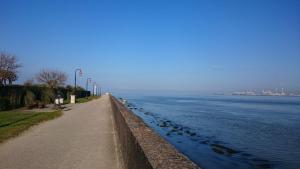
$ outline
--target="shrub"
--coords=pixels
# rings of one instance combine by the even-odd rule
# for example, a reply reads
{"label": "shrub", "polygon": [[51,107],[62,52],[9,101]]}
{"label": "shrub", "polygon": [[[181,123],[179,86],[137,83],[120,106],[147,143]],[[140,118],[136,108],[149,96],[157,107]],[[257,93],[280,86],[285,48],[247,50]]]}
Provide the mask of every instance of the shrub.
{"label": "shrub", "polygon": [[9,99],[5,98],[0,98],[0,110],[5,110],[10,108],[9,105],[10,102]]}
{"label": "shrub", "polygon": [[45,89],[43,92],[42,90],[41,97],[41,102],[44,104],[48,104],[52,102],[53,102],[54,98],[54,94],[53,90],[52,90],[49,88]]}
{"label": "shrub", "polygon": [[25,105],[29,108],[32,108],[34,106],[35,102],[35,97],[34,93],[29,90],[27,90],[25,96],[24,101]]}
{"label": "shrub", "polygon": [[[13,109],[25,106],[32,108],[36,106],[42,107],[43,105],[42,104],[54,103],[54,97],[55,97],[54,93],[60,94],[64,99],[69,99],[70,95],[72,91],[70,87],[68,88],[60,87],[53,89],[51,89],[45,86],[41,85],[24,86],[20,85],[12,85],[8,86],[0,86],[0,111]],[[77,91],[77,98],[89,96],[91,92],[87,91]]]}

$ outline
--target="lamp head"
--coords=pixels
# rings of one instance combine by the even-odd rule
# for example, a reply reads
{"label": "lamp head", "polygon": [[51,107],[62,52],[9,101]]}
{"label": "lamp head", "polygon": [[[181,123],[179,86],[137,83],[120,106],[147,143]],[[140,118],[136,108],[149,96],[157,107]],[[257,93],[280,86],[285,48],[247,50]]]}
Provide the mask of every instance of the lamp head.
{"label": "lamp head", "polygon": [[83,74],[82,69],[79,69],[79,75],[81,78]]}

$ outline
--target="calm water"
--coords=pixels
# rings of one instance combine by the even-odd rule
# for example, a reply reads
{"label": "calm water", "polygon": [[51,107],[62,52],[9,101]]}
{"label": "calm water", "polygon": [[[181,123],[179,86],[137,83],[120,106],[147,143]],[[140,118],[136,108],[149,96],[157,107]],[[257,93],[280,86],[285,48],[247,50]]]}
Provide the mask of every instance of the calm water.
{"label": "calm water", "polygon": [[300,168],[300,97],[281,97],[227,96],[185,97],[159,97],[131,96],[126,98],[128,101],[128,107],[134,111],[139,116],[151,127],[193,161],[204,169],[237,168],[235,169],[260,168],[273,168],[296,169]]}

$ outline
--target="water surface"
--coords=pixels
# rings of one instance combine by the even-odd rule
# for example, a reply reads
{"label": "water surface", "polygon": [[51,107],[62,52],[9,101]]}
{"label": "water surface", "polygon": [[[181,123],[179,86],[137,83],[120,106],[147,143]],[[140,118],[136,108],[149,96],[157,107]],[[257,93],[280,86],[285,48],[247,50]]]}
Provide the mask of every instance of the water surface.
{"label": "water surface", "polygon": [[278,97],[246,96],[210,96],[188,97],[137,96],[124,96],[128,101],[128,107],[145,121],[152,128],[197,164],[204,169],[236,168],[236,169],[259,168],[273,168],[296,169],[300,168],[300,97]]}

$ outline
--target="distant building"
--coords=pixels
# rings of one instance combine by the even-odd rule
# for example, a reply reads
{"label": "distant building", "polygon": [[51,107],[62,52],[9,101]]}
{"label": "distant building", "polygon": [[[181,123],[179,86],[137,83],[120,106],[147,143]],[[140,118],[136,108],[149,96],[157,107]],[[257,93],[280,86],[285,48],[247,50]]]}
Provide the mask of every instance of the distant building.
{"label": "distant building", "polygon": [[233,92],[232,95],[236,95],[249,96],[300,96],[299,94],[290,93],[286,92],[287,91],[283,88],[280,89],[282,90],[278,90],[276,87],[276,89],[272,91],[273,90],[262,90],[261,93],[257,92],[249,91],[241,91]]}

